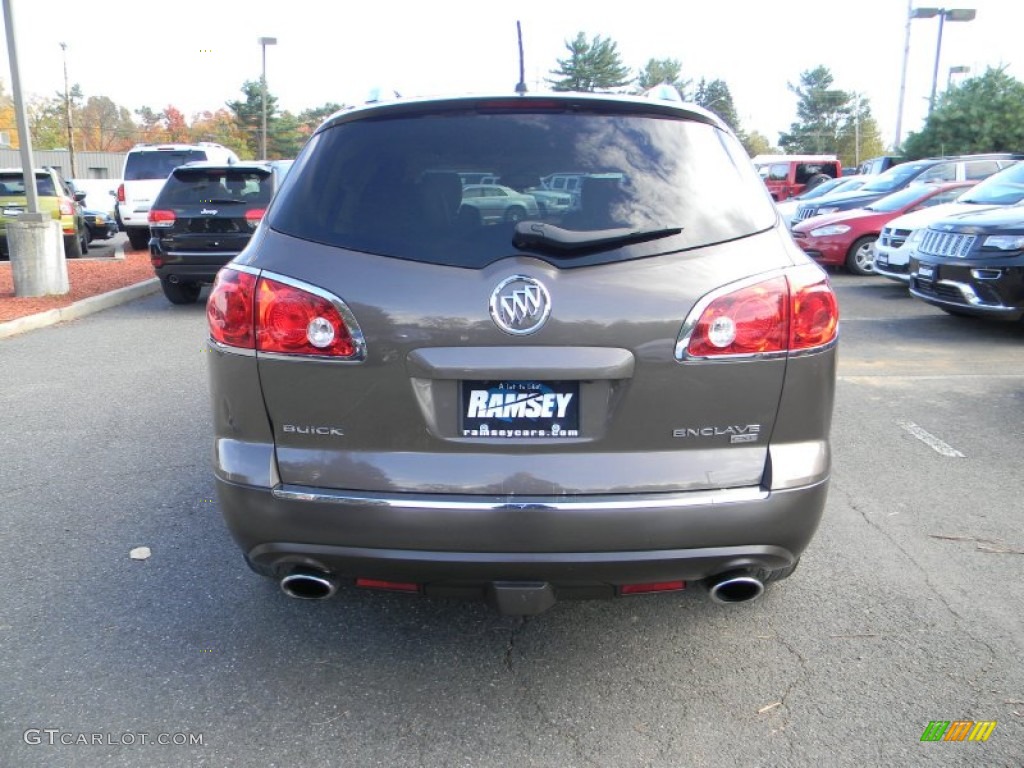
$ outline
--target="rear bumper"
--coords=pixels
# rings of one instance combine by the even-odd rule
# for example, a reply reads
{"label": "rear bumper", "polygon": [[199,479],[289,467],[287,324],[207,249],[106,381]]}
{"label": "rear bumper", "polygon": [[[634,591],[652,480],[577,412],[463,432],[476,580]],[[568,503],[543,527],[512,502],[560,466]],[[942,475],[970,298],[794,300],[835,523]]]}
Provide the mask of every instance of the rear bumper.
{"label": "rear bumper", "polygon": [[238,252],[222,252],[210,254],[202,253],[194,253],[166,252],[161,249],[151,239],[150,250],[156,276],[162,279],[170,279],[177,282],[212,283],[219,270],[236,256]]}
{"label": "rear bumper", "polygon": [[519,497],[410,497],[403,494],[340,493],[322,489],[279,486],[271,490],[216,479],[221,508],[230,531],[258,572],[278,578],[300,566],[328,572],[341,579],[367,578],[416,583],[433,592],[456,589],[474,590],[497,581],[549,582],[556,588],[607,588],[630,583],[680,580],[693,581],[736,569],[780,569],[792,565],[807,546],[819,523],[827,495],[828,480],[804,487],[768,492],[756,487],[721,491],[628,496],[559,498]]}

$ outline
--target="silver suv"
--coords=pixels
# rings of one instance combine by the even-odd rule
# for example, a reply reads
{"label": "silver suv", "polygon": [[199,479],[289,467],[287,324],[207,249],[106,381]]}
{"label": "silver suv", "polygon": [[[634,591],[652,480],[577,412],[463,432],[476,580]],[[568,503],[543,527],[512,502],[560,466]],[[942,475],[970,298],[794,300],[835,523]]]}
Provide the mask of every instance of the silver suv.
{"label": "silver suv", "polygon": [[[341,586],[488,599],[504,613],[539,613],[559,598],[624,596],[703,585],[722,603],[756,598],[766,582],[789,576],[816,530],[827,495],[838,320],[836,301],[825,274],[794,245],[743,148],[724,124],[700,108],[636,97],[563,94],[425,100],[371,105],[335,115],[312,135],[245,251],[220,272],[207,305],[215,441],[214,469],[222,513],[250,565],[295,598],[328,598]],[[568,167],[578,169],[582,180],[579,210],[532,210],[524,220],[484,219],[465,203],[459,169],[489,168],[509,187],[523,192]]]}

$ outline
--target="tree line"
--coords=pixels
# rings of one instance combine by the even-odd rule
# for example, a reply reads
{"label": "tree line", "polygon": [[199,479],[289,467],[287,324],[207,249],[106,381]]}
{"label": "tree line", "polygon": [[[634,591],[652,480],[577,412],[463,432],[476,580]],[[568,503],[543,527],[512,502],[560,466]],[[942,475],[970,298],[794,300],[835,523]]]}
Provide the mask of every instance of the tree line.
{"label": "tree line", "polygon": [[[806,154],[837,154],[845,167],[887,152],[868,99],[856,92],[835,88],[832,72],[824,65],[802,72],[795,83],[787,83],[787,89],[797,97],[796,119],[774,144],[763,134],[741,125],[728,83],[721,79],[685,78],[680,60],[671,58],[651,59],[635,73],[623,63],[615,40],[597,35],[588,38],[582,31],[564,44],[568,55],[558,59],[545,82],[555,91],[640,93],[656,86],[675,89],[682,100],[697,104],[718,115],[737,135],[751,156],[769,153]],[[131,111],[104,96],[85,96],[79,84],[47,98],[36,98],[27,106],[34,147],[41,149],[68,148],[69,117],[76,151],[125,151],[137,143],[214,141],[232,149],[245,160],[259,155],[262,108],[260,81],[244,81],[240,98],[225,102],[221,108],[192,115],[191,120],[171,104],[158,111],[148,106]],[[909,135],[900,150],[909,159],[932,155],[1024,150],[1024,84],[996,68],[943,92],[921,131]],[[277,96],[267,92],[267,158],[293,158],[321,121],[344,105],[331,102],[295,114],[279,109]],[[12,146],[18,146],[12,102],[0,81],[0,130],[9,133]]]}

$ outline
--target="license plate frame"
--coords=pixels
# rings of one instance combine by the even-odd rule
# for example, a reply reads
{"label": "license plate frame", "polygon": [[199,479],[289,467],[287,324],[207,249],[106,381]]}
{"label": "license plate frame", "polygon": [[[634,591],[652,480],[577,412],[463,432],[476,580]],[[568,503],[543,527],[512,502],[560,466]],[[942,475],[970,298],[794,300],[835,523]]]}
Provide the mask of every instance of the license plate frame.
{"label": "license plate frame", "polygon": [[530,439],[553,440],[581,437],[580,426],[580,382],[576,380],[461,380],[458,433],[462,437],[477,439]]}

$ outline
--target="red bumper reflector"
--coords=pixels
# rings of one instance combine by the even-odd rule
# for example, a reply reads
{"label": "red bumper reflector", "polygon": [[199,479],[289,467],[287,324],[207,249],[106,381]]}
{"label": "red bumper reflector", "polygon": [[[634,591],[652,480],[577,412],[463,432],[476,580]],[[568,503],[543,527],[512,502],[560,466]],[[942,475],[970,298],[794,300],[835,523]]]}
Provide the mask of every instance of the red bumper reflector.
{"label": "red bumper reflector", "polygon": [[656,592],[678,591],[686,589],[686,581],[675,581],[622,585],[619,589],[620,594],[624,595],[629,594],[642,594]]}
{"label": "red bumper reflector", "polygon": [[364,578],[357,578],[355,582],[356,587],[372,589],[406,592],[420,592],[420,585],[415,583],[394,582],[390,581]]}

